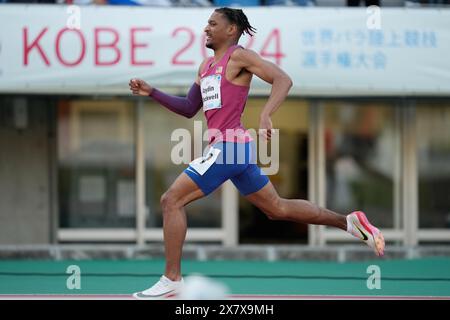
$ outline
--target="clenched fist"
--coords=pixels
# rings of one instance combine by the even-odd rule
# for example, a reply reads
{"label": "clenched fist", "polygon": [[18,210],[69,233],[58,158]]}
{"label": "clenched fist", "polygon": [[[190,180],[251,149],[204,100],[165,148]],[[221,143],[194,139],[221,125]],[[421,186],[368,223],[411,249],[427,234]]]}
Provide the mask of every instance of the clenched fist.
{"label": "clenched fist", "polygon": [[129,83],[130,90],[131,90],[134,95],[147,96],[149,96],[151,93],[153,89],[153,87],[152,87],[144,81],[140,79],[131,79]]}

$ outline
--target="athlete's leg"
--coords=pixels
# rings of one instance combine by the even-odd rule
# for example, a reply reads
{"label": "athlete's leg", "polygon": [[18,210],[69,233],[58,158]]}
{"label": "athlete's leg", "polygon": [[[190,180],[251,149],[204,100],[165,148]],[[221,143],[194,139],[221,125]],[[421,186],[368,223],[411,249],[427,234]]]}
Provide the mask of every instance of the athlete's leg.
{"label": "athlete's leg", "polygon": [[204,196],[202,191],[187,174],[183,172],[179,176],[165,193],[161,196],[161,205],[163,213],[163,227],[166,261],[165,276],[174,281],[181,279],[181,265],[182,249],[186,234],[187,229],[186,216],[184,206],[191,202]]}
{"label": "athlete's leg", "polygon": [[[356,211],[346,216],[318,206],[306,200],[294,199],[285,199],[280,197],[269,180],[265,186],[252,193],[246,194],[246,198],[264,212],[270,219],[279,220],[287,220],[304,223],[311,224],[333,226],[341,229],[364,241],[369,247],[373,248],[376,254],[380,256],[384,254],[385,244],[384,238],[379,229],[371,225],[364,213],[360,211]],[[258,179],[256,175],[252,174],[254,180]],[[238,186],[242,185],[240,180]]]}
{"label": "athlete's leg", "polygon": [[182,249],[186,234],[187,228],[186,217],[184,206],[195,200],[205,196],[217,189],[221,184],[235,174],[238,168],[224,164],[218,164],[214,159],[214,163],[210,164],[203,174],[198,173],[193,167],[189,166],[175,181],[167,191],[161,198],[161,205],[163,212],[163,225],[165,249],[166,263],[165,273],[158,282],[151,287],[143,291],[134,293],[134,296],[139,299],[151,299],[160,298],[177,292],[183,287],[183,282],[181,272],[181,265]]}
{"label": "athlete's leg", "polygon": [[248,195],[246,197],[249,201],[262,210],[270,219],[277,220],[286,220],[308,224],[325,225],[336,227],[346,231],[347,227],[346,216],[318,206],[306,200],[294,199],[285,199],[280,197],[270,181],[258,191]]}
{"label": "athlete's leg", "polygon": [[220,154],[225,158],[216,159],[207,169],[203,174],[199,174],[193,167],[189,166],[175,181],[169,189],[161,198],[161,204],[163,212],[163,219],[166,262],[165,276],[174,281],[181,279],[181,265],[182,247],[185,239],[187,227],[184,206],[193,201],[211,193],[221,185],[225,181],[237,173],[245,169],[246,165],[232,164],[223,163],[223,159],[226,159],[227,148],[225,147],[226,143],[218,143],[213,146],[221,150]]}

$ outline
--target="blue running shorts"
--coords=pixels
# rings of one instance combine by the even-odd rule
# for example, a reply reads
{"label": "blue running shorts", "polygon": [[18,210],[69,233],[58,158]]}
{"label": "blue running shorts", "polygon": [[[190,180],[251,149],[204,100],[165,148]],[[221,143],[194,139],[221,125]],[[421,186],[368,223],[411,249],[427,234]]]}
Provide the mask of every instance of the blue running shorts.
{"label": "blue running shorts", "polygon": [[254,141],[245,143],[223,142],[216,143],[211,147],[220,150],[220,152],[215,160],[212,159],[210,152],[200,159],[200,166],[209,159],[215,162],[210,162],[210,165],[203,174],[199,174],[202,170],[194,168],[192,162],[184,171],[198,186],[206,196],[212,192],[228,179],[230,179],[242,195],[247,195],[258,191],[266,185],[269,181],[268,177],[264,174],[256,163],[256,150]]}

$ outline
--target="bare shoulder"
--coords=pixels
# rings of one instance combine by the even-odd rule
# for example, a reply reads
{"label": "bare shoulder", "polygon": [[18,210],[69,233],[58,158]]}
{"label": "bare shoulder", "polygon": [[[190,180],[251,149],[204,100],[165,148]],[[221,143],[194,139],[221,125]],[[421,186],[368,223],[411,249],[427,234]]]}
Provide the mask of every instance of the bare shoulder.
{"label": "bare shoulder", "polygon": [[241,48],[236,48],[238,49],[234,50],[230,57],[231,60],[235,63],[240,65],[244,67],[250,65],[254,64],[256,62],[260,61],[262,58],[254,51],[249,49]]}

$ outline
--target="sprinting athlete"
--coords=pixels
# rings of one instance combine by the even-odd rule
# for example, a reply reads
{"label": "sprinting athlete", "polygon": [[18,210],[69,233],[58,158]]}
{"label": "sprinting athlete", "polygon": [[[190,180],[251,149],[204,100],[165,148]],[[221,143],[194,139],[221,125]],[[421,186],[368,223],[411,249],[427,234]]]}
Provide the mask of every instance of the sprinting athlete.
{"label": "sprinting athlete", "polygon": [[383,255],[385,245],[382,233],[375,227],[371,225],[363,212],[356,211],[347,215],[342,215],[316,205],[306,200],[281,198],[268,178],[257,165],[254,156],[254,143],[249,133],[241,124],[241,118],[247,99],[252,76],[255,75],[272,85],[271,93],[260,116],[259,132],[267,140],[271,140],[272,128],[271,116],[286,98],[293,82],[288,75],[276,65],[263,59],[256,53],[237,45],[241,35],[245,33],[252,35],[255,31],[241,9],[225,8],[215,9],[210,17],[204,31],[206,35],[206,47],[214,50],[214,56],[206,59],[201,63],[196,80],[191,87],[186,97],[178,97],[165,94],[140,79],[131,79],[129,85],[133,95],[149,96],[165,107],[176,113],[189,118],[193,117],[202,106],[207,121],[210,149],[205,156],[195,160],[177,178],[161,198],[166,263],[165,272],[157,283],[148,289],[133,295],[138,298],[147,299],[166,297],[179,291],[183,283],[181,268],[182,249],[187,229],[186,217],[184,208],[188,203],[208,195],[230,178],[243,196],[267,215],[271,220],[287,220],[301,223],[332,226],[341,229],[362,240],[373,249],[378,256]]}

